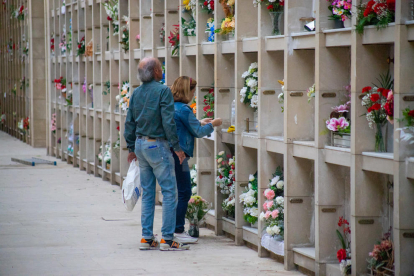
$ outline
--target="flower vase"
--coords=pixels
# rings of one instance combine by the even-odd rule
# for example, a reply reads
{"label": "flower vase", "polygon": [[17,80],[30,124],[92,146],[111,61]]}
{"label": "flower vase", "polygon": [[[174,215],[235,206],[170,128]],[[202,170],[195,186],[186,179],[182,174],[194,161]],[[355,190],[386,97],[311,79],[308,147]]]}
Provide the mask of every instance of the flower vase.
{"label": "flower vase", "polygon": [[339,19],[335,19],[334,22],[334,29],[344,28],[344,23],[343,21]]}
{"label": "flower vase", "polygon": [[384,140],[383,129],[384,125],[381,123],[376,123],[375,143],[375,152],[385,152],[385,144]]}
{"label": "flower vase", "polygon": [[191,237],[193,237],[198,238],[199,236],[199,222],[197,218],[195,218],[191,221],[190,222],[190,227],[188,232]]}
{"label": "flower vase", "polygon": [[110,164],[108,163],[106,163],[106,169],[109,170],[110,170]]}
{"label": "flower vase", "polygon": [[235,36],[234,32],[229,32],[231,33],[227,33],[226,36],[226,40],[228,41],[235,40]]}
{"label": "flower vase", "polygon": [[272,22],[273,31],[273,35],[281,35],[283,32],[283,11],[279,12],[269,12],[270,17]]}
{"label": "flower vase", "polygon": [[188,36],[189,45],[190,44],[196,44],[196,40],[197,42],[196,37],[197,36]]}

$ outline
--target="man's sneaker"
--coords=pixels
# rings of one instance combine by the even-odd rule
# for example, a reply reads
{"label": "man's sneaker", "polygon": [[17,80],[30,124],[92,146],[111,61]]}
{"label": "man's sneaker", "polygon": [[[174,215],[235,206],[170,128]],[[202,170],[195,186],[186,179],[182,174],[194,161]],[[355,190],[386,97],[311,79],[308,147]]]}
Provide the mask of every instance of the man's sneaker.
{"label": "man's sneaker", "polygon": [[189,250],[190,246],[177,242],[173,240],[166,240],[162,239],[160,245],[160,250],[163,251],[178,251]]}
{"label": "man's sneaker", "polygon": [[180,234],[176,233],[174,235],[176,241],[182,243],[189,244],[196,243],[198,240],[198,238],[191,237],[188,233],[189,232],[184,232]]}
{"label": "man's sneaker", "polygon": [[153,239],[146,239],[142,238],[141,241],[141,243],[139,249],[142,250],[154,250],[159,249],[159,244],[157,240],[153,237]]}

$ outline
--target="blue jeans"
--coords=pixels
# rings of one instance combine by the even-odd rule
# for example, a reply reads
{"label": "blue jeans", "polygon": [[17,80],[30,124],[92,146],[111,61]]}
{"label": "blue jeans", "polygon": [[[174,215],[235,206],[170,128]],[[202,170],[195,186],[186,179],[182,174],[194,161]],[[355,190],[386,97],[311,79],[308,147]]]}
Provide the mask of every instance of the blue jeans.
{"label": "blue jeans", "polygon": [[183,233],[185,229],[185,215],[187,211],[188,203],[190,199],[192,194],[191,185],[190,171],[188,163],[189,158],[185,159],[182,164],[180,164],[178,156],[173,152],[175,163],[175,170],[176,178],[178,193],[178,200],[176,214],[176,220],[175,233]]}
{"label": "blue jeans", "polygon": [[166,140],[160,139],[154,141],[150,141],[144,139],[137,139],[135,145],[135,153],[138,159],[139,164],[141,185],[143,190],[142,199],[142,209],[141,213],[142,235],[144,239],[153,239],[153,226],[155,207],[156,183],[156,178],[160,186],[163,196],[162,213],[162,226],[161,231],[163,240],[172,240],[174,236],[177,201],[177,195],[176,180],[174,168],[174,160],[169,148],[169,144]]}

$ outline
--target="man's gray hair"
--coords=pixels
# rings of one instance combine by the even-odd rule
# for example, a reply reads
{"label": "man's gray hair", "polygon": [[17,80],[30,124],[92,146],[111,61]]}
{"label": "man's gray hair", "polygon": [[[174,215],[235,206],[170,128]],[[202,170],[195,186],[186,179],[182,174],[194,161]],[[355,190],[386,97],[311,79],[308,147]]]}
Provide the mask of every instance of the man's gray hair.
{"label": "man's gray hair", "polygon": [[138,69],[138,73],[139,79],[143,82],[148,82],[153,80],[155,76],[154,75],[154,70],[158,64],[156,59],[150,58],[147,59],[140,62],[143,62],[143,64],[139,64]]}

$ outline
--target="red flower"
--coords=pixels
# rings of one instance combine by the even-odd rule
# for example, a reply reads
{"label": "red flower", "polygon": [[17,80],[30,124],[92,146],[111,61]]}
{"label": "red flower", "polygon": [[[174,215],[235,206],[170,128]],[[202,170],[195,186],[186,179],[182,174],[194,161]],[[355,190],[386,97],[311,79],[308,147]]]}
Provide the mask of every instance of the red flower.
{"label": "red flower", "polygon": [[372,8],[375,3],[375,1],[374,0],[370,0],[367,4],[366,8],[364,12],[364,17],[367,17],[373,10]]}
{"label": "red flower", "polygon": [[385,112],[388,116],[393,117],[394,113],[393,101],[391,100],[392,101],[387,101],[384,106]]}
{"label": "red flower", "polygon": [[383,11],[387,9],[387,4],[383,3],[377,3],[373,8],[374,12],[378,15],[382,13]]}
{"label": "red flower", "polygon": [[204,4],[204,6],[207,6],[208,5],[208,1],[205,1]]}
{"label": "red flower", "polygon": [[408,116],[414,117],[414,109],[408,112]]}
{"label": "red flower", "polygon": [[226,163],[225,161],[222,161],[222,164],[223,166],[227,164]]}
{"label": "red flower", "polygon": [[234,171],[235,167],[233,164],[231,167]]}
{"label": "red flower", "polygon": [[51,43],[54,43],[54,38],[52,38],[51,41]]}
{"label": "red flower", "polygon": [[209,110],[211,108],[210,105],[208,105],[204,107],[203,110],[204,112],[208,112],[206,111]]}
{"label": "red flower", "polygon": [[345,227],[344,230],[345,235],[347,233],[349,233],[350,235],[351,231],[349,227]]}
{"label": "red flower", "polygon": [[233,174],[233,173],[230,169],[229,174]]}
{"label": "red flower", "polygon": [[109,16],[107,16],[107,20],[110,21],[112,21],[112,18]]}
{"label": "red flower", "polygon": [[337,252],[337,258],[340,263],[341,261],[346,259],[346,250],[344,249],[339,249]]}
{"label": "red flower", "polygon": [[371,108],[373,110],[380,110],[381,106],[381,104],[377,104],[379,103],[372,105]]}
{"label": "red flower", "polygon": [[51,45],[51,49],[54,50],[54,45]]}
{"label": "red flower", "polygon": [[12,47],[13,49],[14,51],[15,49],[15,45],[14,43]]}
{"label": "red flower", "polygon": [[284,0],[280,0],[279,4],[280,6],[284,6]]}
{"label": "red flower", "polygon": [[229,160],[232,156],[231,154],[227,154],[226,156]]}
{"label": "red flower", "polygon": [[370,86],[366,86],[368,87],[364,87],[362,90],[362,94],[363,93],[369,92],[372,88]]}
{"label": "red flower", "polygon": [[391,90],[384,89],[384,91],[382,93],[383,97],[388,98],[388,95]]}
{"label": "red flower", "polygon": [[377,94],[372,94],[370,98],[372,102],[377,102],[380,98],[381,97]]}
{"label": "red flower", "polygon": [[23,4],[20,8],[19,14],[20,12],[21,14],[24,8]]}
{"label": "red flower", "polygon": [[394,11],[395,11],[395,0],[387,0],[387,5],[389,10]]}
{"label": "red flower", "polygon": [[221,175],[219,175],[219,178],[222,179],[224,177]]}
{"label": "red flower", "polygon": [[269,10],[274,8],[275,7],[271,4],[269,5],[268,5],[267,9]]}
{"label": "red flower", "polygon": [[209,117],[213,117],[214,115],[214,113],[212,112],[207,112],[207,116]]}
{"label": "red flower", "polygon": [[80,49],[82,47],[81,44],[78,44],[78,49]]}
{"label": "red flower", "polygon": [[119,131],[120,129],[120,127],[118,125],[116,129]]}

